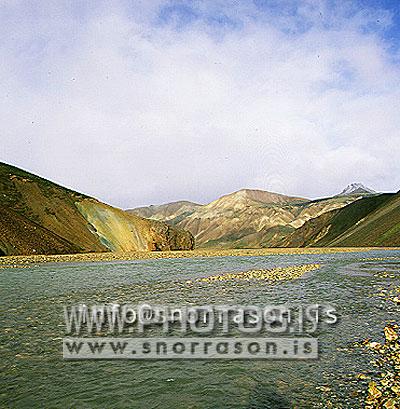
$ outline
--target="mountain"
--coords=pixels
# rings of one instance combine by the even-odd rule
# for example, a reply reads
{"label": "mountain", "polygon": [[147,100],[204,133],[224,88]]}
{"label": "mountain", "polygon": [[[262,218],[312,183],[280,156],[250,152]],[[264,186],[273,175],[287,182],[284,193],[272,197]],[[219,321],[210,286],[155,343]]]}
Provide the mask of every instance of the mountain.
{"label": "mountain", "polygon": [[310,220],[279,243],[279,246],[286,247],[304,247],[309,246],[318,247],[373,246],[400,246],[400,192],[396,194],[383,194],[365,197],[341,209],[335,210],[325,213],[318,217]]}
{"label": "mountain", "polygon": [[350,183],[338,196],[354,195],[354,194],[358,195],[362,195],[375,194],[376,192],[360,183]]}
{"label": "mountain", "polygon": [[153,206],[130,210],[130,214],[147,215],[154,219],[167,221],[171,225],[190,231],[194,236],[198,247],[242,248],[251,247],[271,247],[276,245],[283,239],[309,220],[331,210],[340,208],[361,198],[362,195],[343,196],[317,200],[312,200],[259,190],[244,189],[239,191],[226,195],[206,205],[196,205],[179,206],[174,203],[174,212],[170,212],[167,217],[165,210],[169,205]]}
{"label": "mountain", "polygon": [[194,245],[193,236],[188,232],[173,227],[163,222],[143,218],[103,203],[93,198],[66,188],[13,166],[0,162],[0,255],[29,254],[52,254],[85,252],[167,250],[192,249]]}
{"label": "mountain", "polygon": [[309,200],[307,199],[297,197],[293,197],[271,192],[261,190],[243,189],[236,192],[222,196],[222,197],[210,203],[209,206],[223,208],[236,207],[240,207],[243,205],[247,205],[253,202],[257,202],[265,204],[276,204],[299,203],[304,202]]}
{"label": "mountain", "polygon": [[146,218],[151,218],[155,220],[167,221],[175,219],[183,215],[187,215],[192,213],[192,212],[202,205],[195,203],[187,201],[178,201],[161,205],[152,205],[145,207],[140,207],[135,209],[131,209],[125,210],[129,213],[134,214]]}

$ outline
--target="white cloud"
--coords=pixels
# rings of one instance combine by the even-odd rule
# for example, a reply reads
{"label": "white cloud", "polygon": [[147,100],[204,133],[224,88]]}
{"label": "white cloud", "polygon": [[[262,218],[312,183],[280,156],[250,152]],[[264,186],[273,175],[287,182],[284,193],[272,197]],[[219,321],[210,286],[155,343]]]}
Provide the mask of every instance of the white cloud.
{"label": "white cloud", "polygon": [[[366,29],[379,20],[383,26],[390,24],[390,16],[386,11],[354,10],[350,3],[332,10],[325,2],[303,1],[297,13],[273,10],[261,10],[249,3],[203,2],[193,3],[195,18],[180,9],[168,12],[174,16],[169,21],[165,9],[162,14],[169,24],[156,19],[165,2],[139,2],[129,9],[124,2],[111,8],[100,6],[94,10],[60,7],[46,8],[45,2],[34,9],[24,10],[24,3],[3,6],[4,37],[8,41],[1,49],[1,159],[122,207],[184,199],[205,202],[243,187],[253,187],[312,197],[335,194],[347,183],[359,181],[381,190],[398,190],[400,183],[400,105],[400,68],[393,62],[381,31]],[[223,13],[225,17],[217,24],[211,19]]]}

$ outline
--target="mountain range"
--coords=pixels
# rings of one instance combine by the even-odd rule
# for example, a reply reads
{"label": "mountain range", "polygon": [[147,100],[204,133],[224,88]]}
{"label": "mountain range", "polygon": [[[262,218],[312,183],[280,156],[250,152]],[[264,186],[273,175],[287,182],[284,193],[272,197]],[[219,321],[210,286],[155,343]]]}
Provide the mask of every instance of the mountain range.
{"label": "mountain range", "polygon": [[352,183],[337,195],[316,200],[253,189],[244,189],[223,196],[205,205],[186,201],[137,208],[124,211],[13,166],[0,162],[0,255],[37,254],[55,254],[89,252],[121,252],[171,250],[189,250],[195,247],[206,248],[241,248],[331,246],[400,246],[400,193],[380,194],[359,183]]}
{"label": "mountain range", "polygon": [[294,197],[258,190],[244,189],[221,197],[205,205],[184,201],[127,210],[128,213],[166,222],[173,226],[190,231],[195,238],[197,247],[240,248],[325,246],[391,246],[400,245],[399,225],[400,209],[398,199],[399,194],[379,194],[360,183],[352,183],[340,193],[331,197],[314,200],[298,197]]}
{"label": "mountain range", "polygon": [[132,251],[193,249],[194,243],[193,236],[188,232],[173,227],[161,221],[149,220],[103,203],[93,198],[66,188],[13,166],[0,162],[0,255],[77,253],[84,252],[128,252]]}

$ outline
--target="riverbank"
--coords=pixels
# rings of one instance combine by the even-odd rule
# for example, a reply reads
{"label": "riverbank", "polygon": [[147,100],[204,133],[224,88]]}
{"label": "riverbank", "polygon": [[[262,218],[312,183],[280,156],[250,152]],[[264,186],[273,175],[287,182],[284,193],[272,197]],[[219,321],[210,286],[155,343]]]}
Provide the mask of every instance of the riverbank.
{"label": "riverbank", "polygon": [[26,265],[44,263],[59,263],[82,262],[103,262],[151,259],[176,258],[190,258],[240,256],[264,256],[280,254],[284,255],[291,254],[318,254],[341,253],[366,251],[381,250],[398,250],[399,248],[350,247],[346,248],[276,248],[254,249],[199,249],[188,251],[167,251],[147,252],[141,251],[125,253],[85,253],[73,254],[51,255],[30,255],[8,256],[0,257],[0,268],[20,267]]}

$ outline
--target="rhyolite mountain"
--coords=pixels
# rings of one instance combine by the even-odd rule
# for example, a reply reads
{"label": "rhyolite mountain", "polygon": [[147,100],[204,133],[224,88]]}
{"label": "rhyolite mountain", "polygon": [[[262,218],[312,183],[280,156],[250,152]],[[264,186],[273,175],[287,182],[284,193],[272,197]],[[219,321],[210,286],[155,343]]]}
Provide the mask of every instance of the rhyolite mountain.
{"label": "rhyolite mountain", "polygon": [[103,203],[96,199],[63,187],[40,177],[13,166],[0,162],[0,255],[37,254],[54,254],[88,252],[104,252],[109,251],[118,252],[192,249],[194,245],[193,236],[188,232],[171,226],[161,221],[149,220]]}
{"label": "rhyolite mountain", "polygon": [[175,220],[180,217],[193,213],[192,212],[202,205],[188,201],[177,201],[175,202],[159,205],[153,205],[131,209],[127,210],[128,213],[136,214],[142,217],[146,218],[150,218],[156,220],[160,220],[164,221]]}
{"label": "rhyolite mountain", "polygon": [[330,211],[310,220],[282,240],[278,245],[284,247],[335,247],[358,246],[400,246],[400,192],[396,193],[389,193],[365,197],[340,209]]}
{"label": "rhyolite mountain", "polygon": [[360,194],[337,195],[329,198],[314,200],[299,197],[295,197],[259,190],[244,189],[239,191],[226,195],[206,205],[201,205],[189,202],[179,202],[157,206],[151,206],[128,210],[129,213],[165,221],[171,225],[190,231],[194,235],[197,247],[241,248],[252,247],[272,247],[277,246],[287,237],[309,220],[317,217],[332,210],[339,209],[364,197],[364,193]]}

